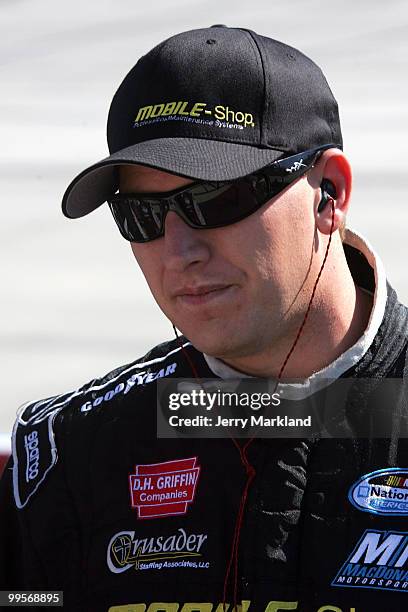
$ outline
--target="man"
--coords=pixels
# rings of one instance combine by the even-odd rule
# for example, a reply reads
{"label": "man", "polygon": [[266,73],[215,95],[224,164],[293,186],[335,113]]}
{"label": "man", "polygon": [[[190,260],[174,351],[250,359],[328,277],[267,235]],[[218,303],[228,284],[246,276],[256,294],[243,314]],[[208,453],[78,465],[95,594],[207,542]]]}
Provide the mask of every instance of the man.
{"label": "man", "polygon": [[337,104],[319,68],[299,51],[248,30],[215,26],[173,36],[142,57],[120,86],[112,102],[108,123],[109,157],[82,172],[67,188],[62,209],[69,218],[84,216],[107,200],[120,231],[128,241],[160,308],[183,336],[152,349],[146,356],[68,394],[28,404],[21,409],[13,435],[13,459],[5,473],[2,488],[2,588],[63,590],[66,610],[155,611],[231,610],[235,603],[243,610],[359,611],[405,610],[408,589],[407,448],[398,431],[399,415],[390,407],[391,434],[387,438],[347,439],[158,439],[156,432],[156,381],[181,378],[298,378],[327,387],[327,379],[350,378],[356,381],[346,403],[351,418],[370,419],[362,379],[402,378],[405,366],[407,312],[386,282],[382,265],[361,237],[343,229],[351,195],[351,169],[343,152]]}

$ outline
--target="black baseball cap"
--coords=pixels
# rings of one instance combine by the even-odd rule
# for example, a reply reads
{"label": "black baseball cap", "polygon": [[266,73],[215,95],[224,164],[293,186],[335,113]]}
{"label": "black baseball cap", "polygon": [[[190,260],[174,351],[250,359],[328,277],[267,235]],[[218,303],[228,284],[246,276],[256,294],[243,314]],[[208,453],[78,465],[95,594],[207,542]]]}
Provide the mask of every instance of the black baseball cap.
{"label": "black baseball cap", "polygon": [[257,34],[247,29],[212,26],[175,35],[159,44],[139,60],[122,82],[113,98],[108,116],[107,135],[110,156],[87,168],[72,181],[63,196],[62,209],[66,217],[75,218],[84,216],[98,207],[118,190],[118,166],[125,164],[140,164],[198,180],[228,181],[247,175],[283,157],[330,143],[343,147],[337,103],[320,68],[301,52],[283,43]]}

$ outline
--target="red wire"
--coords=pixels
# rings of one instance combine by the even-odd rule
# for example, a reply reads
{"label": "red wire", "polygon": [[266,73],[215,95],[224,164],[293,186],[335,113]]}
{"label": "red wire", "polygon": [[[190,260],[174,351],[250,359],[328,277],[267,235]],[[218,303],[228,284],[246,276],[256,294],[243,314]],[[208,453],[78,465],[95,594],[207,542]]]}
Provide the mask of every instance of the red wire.
{"label": "red wire", "polygon": [[225,612],[225,603],[227,592],[226,594],[232,564],[234,563],[234,607],[237,608],[238,574],[238,550],[241,530],[245,506],[249,489],[250,486],[256,474],[255,468],[250,464],[246,454],[247,450],[254,439],[255,438],[248,439],[242,448],[233,437],[232,439],[239,449],[241,461],[246,469],[247,478],[241,498],[235,526],[234,531],[230,557],[227,568],[224,580],[223,595],[222,601],[224,610]]}
{"label": "red wire", "polygon": [[179,345],[193,373],[195,378],[199,381],[200,385],[203,383],[201,383],[201,379],[199,376],[194,364],[189,355],[187,351],[181,341],[181,339],[177,332],[177,330],[174,324],[173,325],[173,329],[177,340]]}
{"label": "red wire", "polygon": [[319,281],[325,265],[328,255],[331,242],[334,224],[334,204],[333,199],[330,199],[332,210],[332,216],[330,232],[329,238],[324,258],[318,275],[314,285],[310,300],[309,301],[308,307],[294,342],[291,348],[286,357],[278,375],[278,381],[282,376],[283,372],[297,344],[306,322],[309,315],[317,287]]}
{"label": "red wire", "polygon": [[[240,539],[246,503],[248,496],[249,489],[256,475],[256,470],[250,463],[247,457],[247,452],[254,439],[253,437],[247,440],[245,444],[241,447],[237,440],[231,436],[232,441],[236,447],[240,455],[241,462],[245,469],[247,477],[240,501],[238,512],[234,529],[230,555],[224,579],[222,603],[223,608],[223,612],[227,611],[226,610],[227,589],[232,566],[234,565],[234,573],[233,592],[234,610],[238,610],[237,606],[238,590],[238,556]],[[276,389],[288,362],[297,344],[302,333],[309,315],[319,281],[326,263],[331,242],[334,225],[334,200],[330,199],[332,214],[330,233],[328,242],[322,264],[314,285],[307,309],[294,341],[280,369],[277,379]],[[196,379],[201,383],[201,381],[193,362],[181,342],[181,340],[174,325],[173,326],[174,332],[181,348],[191,368]]]}

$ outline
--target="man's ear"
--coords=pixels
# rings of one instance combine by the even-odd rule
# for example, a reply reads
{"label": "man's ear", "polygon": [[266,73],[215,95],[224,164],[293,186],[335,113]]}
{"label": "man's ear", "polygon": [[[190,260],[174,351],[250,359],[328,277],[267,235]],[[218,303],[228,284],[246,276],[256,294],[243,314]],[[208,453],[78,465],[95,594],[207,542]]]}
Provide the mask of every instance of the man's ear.
{"label": "man's ear", "polygon": [[315,213],[316,225],[320,232],[329,235],[332,223],[332,211],[334,206],[334,223],[333,232],[344,227],[349,205],[352,186],[352,174],[350,165],[347,159],[341,151],[336,149],[331,149],[323,153],[315,169],[318,173],[320,184],[318,187]]}

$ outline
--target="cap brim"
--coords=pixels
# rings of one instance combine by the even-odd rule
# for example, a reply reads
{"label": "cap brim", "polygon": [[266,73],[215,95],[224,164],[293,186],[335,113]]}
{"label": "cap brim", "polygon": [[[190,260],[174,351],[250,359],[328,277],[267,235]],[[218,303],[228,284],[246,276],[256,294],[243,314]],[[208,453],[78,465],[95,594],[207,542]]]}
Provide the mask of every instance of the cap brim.
{"label": "cap brim", "polygon": [[115,167],[125,164],[140,164],[197,180],[212,180],[216,181],[233,180],[251,173],[282,157],[284,151],[226,142],[189,138],[163,138],[143,142],[130,146],[115,153],[84,170],[69,185],[63,197],[62,208],[64,215],[70,218],[82,217],[96,209],[114,194],[118,188],[118,175]]}

